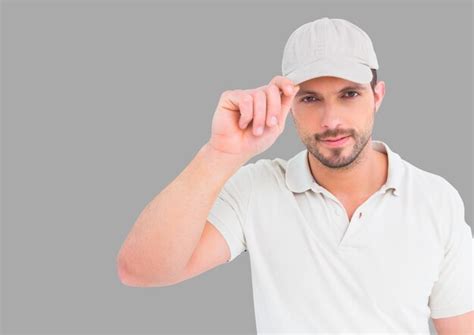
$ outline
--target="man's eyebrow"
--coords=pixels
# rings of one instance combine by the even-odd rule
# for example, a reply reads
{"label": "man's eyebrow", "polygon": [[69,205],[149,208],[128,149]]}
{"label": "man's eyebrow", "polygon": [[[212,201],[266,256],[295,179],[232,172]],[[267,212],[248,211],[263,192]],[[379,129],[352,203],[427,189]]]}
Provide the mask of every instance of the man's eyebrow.
{"label": "man's eyebrow", "polygon": [[[363,85],[349,85],[351,86],[347,86],[341,89],[338,93],[340,93],[352,90],[360,90],[364,91],[368,89]],[[316,91],[302,89],[297,92],[296,96],[300,96],[306,94],[313,94],[319,97],[320,93]]]}

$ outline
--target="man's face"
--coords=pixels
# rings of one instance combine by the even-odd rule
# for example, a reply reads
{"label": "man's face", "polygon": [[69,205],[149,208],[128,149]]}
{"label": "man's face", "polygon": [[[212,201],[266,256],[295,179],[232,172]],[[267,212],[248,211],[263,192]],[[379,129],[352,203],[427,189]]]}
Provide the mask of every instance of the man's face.
{"label": "man's face", "polygon": [[[360,84],[340,78],[327,76],[312,79],[299,84],[300,88],[292,104],[292,114],[295,125],[300,137],[310,153],[328,168],[336,169],[349,168],[357,159],[371,138],[375,116],[384,94],[384,82],[378,82],[373,93],[370,83]],[[343,144],[335,146],[327,144],[324,140],[330,138],[334,139],[345,136],[350,136]]]}

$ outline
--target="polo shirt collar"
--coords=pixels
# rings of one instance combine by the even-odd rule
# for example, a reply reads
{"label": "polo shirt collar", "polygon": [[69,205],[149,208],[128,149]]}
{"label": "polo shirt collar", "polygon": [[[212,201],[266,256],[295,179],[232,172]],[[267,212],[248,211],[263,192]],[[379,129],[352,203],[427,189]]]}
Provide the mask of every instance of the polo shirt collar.
{"label": "polo shirt collar", "polygon": [[[308,150],[304,149],[290,159],[287,164],[285,180],[288,188],[293,192],[300,193],[311,189],[316,192],[323,193],[328,193],[329,191],[317,183],[312,176],[308,159]],[[400,193],[400,187],[402,179],[403,170],[403,166],[401,157],[390,149],[388,145],[382,141],[376,140],[372,140],[372,148],[380,152],[387,153],[388,159],[388,170],[387,181],[378,192],[383,193],[390,189],[394,191],[391,193],[399,197]]]}

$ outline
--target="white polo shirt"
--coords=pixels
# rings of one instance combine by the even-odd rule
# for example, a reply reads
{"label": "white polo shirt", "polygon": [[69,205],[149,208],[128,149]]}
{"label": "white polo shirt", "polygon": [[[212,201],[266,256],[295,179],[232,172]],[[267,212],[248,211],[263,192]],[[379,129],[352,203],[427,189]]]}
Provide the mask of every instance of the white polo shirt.
{"label": "white polo shirt", "polygon": [[303,150],[287,161],[279,158],[263,159],[243,166],[225,183],[207,218],[221,233],[229,245],[232,261],[245,250],[249,253],[257,332],[261,334],[276,332],[293,333],[299,332],[324,333],[429,333],[429,319],[454,316],[473,310],[472,291],[472,232],[464,217],[464,204],[457,190],[444,178],[416,167],[404,160],[381,141],[372,140],[373,149],[388,154],[388,175],[386,184],[356,209],[350,222],[342,203],[332,194],[313,179],[309,166],[307,149]]}

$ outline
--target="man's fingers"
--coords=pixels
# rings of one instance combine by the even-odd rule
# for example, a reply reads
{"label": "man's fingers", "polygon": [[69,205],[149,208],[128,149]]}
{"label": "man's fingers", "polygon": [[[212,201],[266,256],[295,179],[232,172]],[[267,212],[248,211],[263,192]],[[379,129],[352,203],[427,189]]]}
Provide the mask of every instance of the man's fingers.
{"label": "man's fingers", "polygon": [[227,90],[222,93],[219,100],[219,104],[222,108],[227,109],[233,111],[238,111],[239,109],[239,102],[242,94],[242,90]]}
{"label": "man's fingers", "polygon": [[[264,132],[265,127],[273,127],[278,124],[284,124],[288,113],[295,95],[299,89],[298,85],[289,87],[288,84],[289,80],[283,77],[279,78],[277,76],[275,82],[280,82],[280,87],[275,83],[271,83],[267,85],[245,91],[252,97],[253,104],[249,104],[250,111],[246,112],[244,108],[241,112],[244,125],[240,127],[244,129],[249,122],[252,121],[252,133],[256,136]],[[277,120],[272,124],[273,117]]]}
{"label": "man's fingers", "polygon": [[280,119],[281,109],[281,101],[280,94],[279,90],[277,86],[273,84],[269,84],[265,90],[267,97],[267,107],[266,124],[268,127],[272,127],[276,125]]}
{"label": "man's fingers", "polygon": [[299,90],[299,85],[293,87],[292,92],[290,95],[282,95],[281,98],[282,110],[283,112],[287,112],[291,106],[292,103],[295,96]]}
{"label": "man's fingers", "polygon": [[253,108],[254,106],[253,115],[253,133],[256,137],[263,133],[265,126],[266,115],[267,105],[267,98],[265,92],[261,90],[259,90],[254,93],[254,103]]}
{"label": "man's fingers", "polygon": [[295,85],[292,81],[285,77],[281,76],[275,76],[268,85],[261,86],[257,88],[248,90],[236,90],[224,92],[221,97],[223,107],[229,110],[240,112],[238,125],[241,129],[245,129],[251,121],[252,123],[252,131],[255,136],[260,136],[264,131],[265,127],[273,127],[278,124],[283,126],[294,98],[299,89],[299,85]]}
{"label": "man's fingers", "polygon": [[282,100],[283,100],[282,104],[281,113],[282,113],[281,118],[281,123],[283,127],[286,122],[286,119],[294,99],[296,94],[299,90],[299,88],[301,87],[297,86],[292,96],[290,97],[284,96]]}
{"label": "man's fingers", "polygon": [[293,95],[294,93],[294,89],[292,89],[296,86],[293,81],[292,81],[286,77],[282,76],[275,76],[270,82],[270,84],[274,84],[282,91],[284,95],[289,96]]}
{"label": "man's fingers", "polygon": [[282,76],[276,76],[269,82],[276,85],[280,90],[282,92],[281,97],[281,113],[279,123],[284,124],[287,116],[296,94],[300,88],[299,85],[295,85],[293,81],[286,77]]}
{"label": "man's fingers", "polygon": [[252,95],[247,93],[243,93],[240,97],[239,102],[240,115],[239,126],[241,129],[245,129],[248,123],[252,120],[253,116],[253,99]]}

